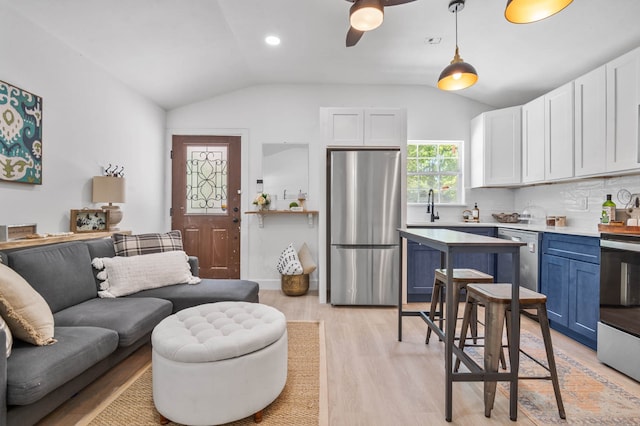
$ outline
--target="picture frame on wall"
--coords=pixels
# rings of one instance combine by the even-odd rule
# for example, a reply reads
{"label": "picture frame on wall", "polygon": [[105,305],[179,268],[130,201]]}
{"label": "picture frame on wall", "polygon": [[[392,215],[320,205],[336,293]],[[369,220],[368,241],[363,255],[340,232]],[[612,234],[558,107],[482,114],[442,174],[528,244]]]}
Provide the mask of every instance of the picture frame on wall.
{"label": "picture frame on wall", "polygon": [[0,159],[4,159],[0,172],[0,180],[38,185],[42,185],[42,127],[43,101],[41,97],[6,82],[0,80]]}
{"label": "picture frame on wall", "polygon": [[80,209],[76,210],[70,210],[70,231],[76,233],[103,232],[108,230],[109,211],[100,209]]}

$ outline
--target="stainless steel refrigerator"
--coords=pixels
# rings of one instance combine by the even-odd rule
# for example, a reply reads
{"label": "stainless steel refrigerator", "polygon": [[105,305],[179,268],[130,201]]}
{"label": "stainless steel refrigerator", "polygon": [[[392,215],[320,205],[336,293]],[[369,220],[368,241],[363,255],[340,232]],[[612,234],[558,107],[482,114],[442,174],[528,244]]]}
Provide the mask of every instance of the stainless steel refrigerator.
{"label": "stainless steel refrigerator", "polygon": [[353,150],[329,149],[328,154],[328,193],[329,278],[330,300],[332,305],[397,305],[399,278],[399,238],[397,229],[401,226],[401,170],[400,151],[389,149],[364,149]]}

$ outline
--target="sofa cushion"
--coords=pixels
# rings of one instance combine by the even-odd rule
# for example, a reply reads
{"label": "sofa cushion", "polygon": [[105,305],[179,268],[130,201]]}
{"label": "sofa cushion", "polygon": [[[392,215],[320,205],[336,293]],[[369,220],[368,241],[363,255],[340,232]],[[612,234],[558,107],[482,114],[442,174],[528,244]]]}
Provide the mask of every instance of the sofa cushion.
{"label": "sofa cushion", "polygon": [[114,234],[112,237],[114,245],[116,256],[132,256],[170,251],[184,251],[183,246],[181,233],[178,229],[165,233],[153,233],[134,235]]}
{"label": "sofa cushion", "polygon": [[172,306],[171,301],[152,298],[126,299],[128,298],[106,299],[97,298],[89,300],[56,313],[54,316],[57,326],[88,326],[99,327],[114,330],[118,333],[119,341],[119,346],[125,347],[131,345],[147,334],[164,318],[172,313]]}
{"label": "sofa cushion", "polygon": [[4,264],[0,264],[0,314],[6,321],[15,337],[35,345],[46,345],[54,343],[54,321],[52,313],[47,303],[40,294],[36,291],[16,272]]}
{"label": "sofa cushion", "polygon": [[223,301],[242,301],[258,303],[259,299],[258,294],[259,286],[256,282],[244,280],[228,280],[202,279],[201,283],[197,285],[180,284],[159,288],[142,291],[128,296],[125,298],[152,297],[165,299],[173,302],[173,313],[177,312],[183,309],[206,303],[211,303]]}
{"label": "sofa cushion", "polygon": [[55,327],[55,333],[58,343],[54,345],[37,347],[18,341],[14,343],[12,356],[7,360],[7,391],[6,396],[8,405],[25,405],[35,402],[106,357],[116,349],[118,344],[118,336],[115,331],[106,329],[91,327]]}
{"label": "sofa cushion", "polygon": [[87,246],[81,242],[70,242],[23,249],[8,253],[9,266],[22,276],[47,301],[53,313],[97,296],[91,264],[91,260]]}
{"label": "sofa cushion", "polygon": [[100,279],[104,280],[100,287],[99,296],[109,298],[127,295],[147,289],[182,283],[195,284],[200,283],[200,278],[192,276],[187,254],[182,251],[170,251],[172,252],[157,253],[128,257],[97,258],[93,260],[93,266],[97,269],[105,269],[96,275]]}

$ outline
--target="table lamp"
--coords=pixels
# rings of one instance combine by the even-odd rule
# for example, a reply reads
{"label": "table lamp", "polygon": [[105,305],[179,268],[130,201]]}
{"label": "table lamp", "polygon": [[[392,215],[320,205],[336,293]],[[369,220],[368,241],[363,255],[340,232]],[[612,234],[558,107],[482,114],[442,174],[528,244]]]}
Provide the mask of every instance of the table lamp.
{"label": "table lamp", "polygon": [[123,177],[107,176],[95,176],[93,179],[93,192],[92,201],[95,203],[104,202],[109,204],[101,206],[104,211],[109,210],[108,231],[115,231],[120,229],[116,227],[122,219],[123,214],[119,206],[112,203],[125,203],[125,180]]}

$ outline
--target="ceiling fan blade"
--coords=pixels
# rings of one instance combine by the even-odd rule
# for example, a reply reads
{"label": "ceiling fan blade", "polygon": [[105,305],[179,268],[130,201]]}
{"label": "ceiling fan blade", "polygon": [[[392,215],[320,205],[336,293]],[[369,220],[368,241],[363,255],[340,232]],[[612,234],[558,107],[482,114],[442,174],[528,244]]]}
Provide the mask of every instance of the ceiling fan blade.
{"label": "ceiling fan blade", "polygon": [[383,4],[385,7],[389,6],[393,6],[407,3],[415,1],[416,0],[384,0],[383,3]]}
{"label": "ceiling fan blade", "polygon": [[352,27],[350,27],[347,33],[346,40],[346,47],[351,47],[356,45],[363,35],[365,31],[361,31],[356,29]]}

